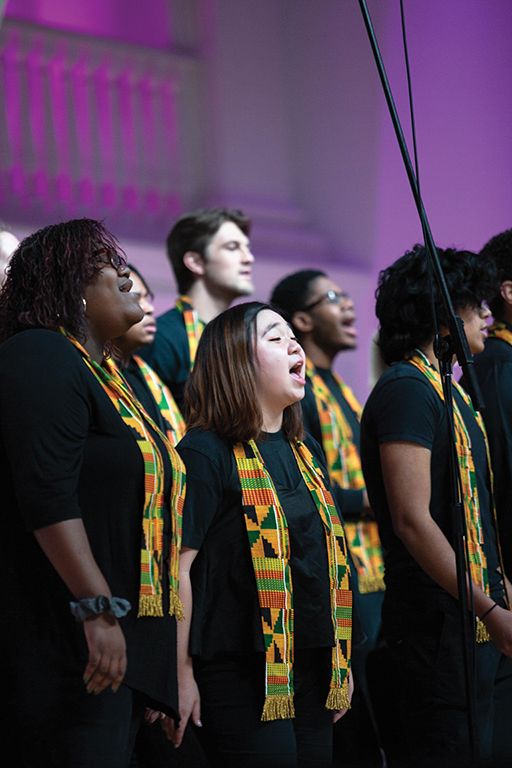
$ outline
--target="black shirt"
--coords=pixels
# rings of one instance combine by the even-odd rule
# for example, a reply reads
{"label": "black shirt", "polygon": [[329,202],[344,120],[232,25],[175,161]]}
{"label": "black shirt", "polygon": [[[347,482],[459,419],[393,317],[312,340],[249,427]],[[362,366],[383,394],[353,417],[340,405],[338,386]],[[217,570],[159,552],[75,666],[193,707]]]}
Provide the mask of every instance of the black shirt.
{"label": "black shirt", "polygon": [[484,400],[485,407],[482,412],[488,434],[494,477],[494,491],[505,570],[508,576],[512,578],[512,346],[501,339],[489,338],[485,344],[485,350],[475,357],[474,367]]}
{"label": "black shirt", "polygon": [[190,374],[190,358],[189,345],[182,313],[174,307],[157,318],[157,332],[153,343],[140,349],[140,354],[156,372],[171,391],[180,411],[183,407],[184,388]]}
{"label": "black shirt", "polygon": [[[316,367],[315,370],[320,376],[331,393],[336,399],[352,431],[355,444],[360,451],[360,425],[356,415],[344,397],[337,381],[331,370]],[[334,485],[333,490],[345,521],[360,521],[363,511],[363,490],[341,488],[340,486]],[[311,382],[308,377],[306,387],[305,396],[302,401],[302,408],[305,430],[314,437],[317,442],[322,446],[322,435],[320,421],[315,398]]]}
{"label": "black shirt", "polygon": [[[183,546],[199,550],[191,572],[194,596],[194,607],[191,630],[190,652],[208,659],[218,654],[264,650],[256,584],[244,519],[240,483],[231,445],[212,432],[193,428],[179,443],[178,450],[187,468],[187,491],[183,519]],[[289,444],[280,433],[264,435],[257,445],[274,483],[289,526],[296,648],[324,647],[333,645],[333,631],[330,604],[327,554],[323,526],[315,505],[301,475]],[[305,443],[318,456],[320,448],[309,438]]]}
{"label": "black shirt", "polygon": [[[380,444],[387,442],[404,441],[424,446],[431,451],[431,492],[430,513],[448,540],[453,542],[450,503],[450,489],[448,440],[444,405],[433,387],[418,369],[405,361],[391,366],[378,381],[367,402],[362,416],[361,449],[363,469],[370,501],[378,522],[385,557],[386,601],[398,598],[415,603],[421,589],[429,591],[441,589],[417,564],[401,541],[394,533],[383,480],[379,449]],[[502,594],[501,578],[498,571],[499,559],[490,503],[489,476],[484,438],[471,410],[454,388],[454,396],[463,418],[471,441],[479,497],[480,509],[491,591],[495,597]]]}
{"label": "black shirt", "polygon": [[[133,609],[120,621],[127,643],[128,667],[124,683],[146,695],[148,701],[170,713],[177,710],[176,657],[176,623],[173,617],[137,619],[144,482],[143,457],[130,430],[124,423],[105,392],[84,363],[78,350],[60,333],[40,329],[20,332],[0,346],[0,473],[4,510],[1,548],[4,632],[10,637],[10,666],[25,665],[29,657],[38,659],[39,670],[51,669],[54,676],[71,673],[81,678],[88,654],[82,626],[72,618],[68,605],[72,595],[38,545],[32,531],[66,520],[82,518],[94,557],[114,595],[129,599]],[[170,532],[168,519],[164,533],[164,551],[168,551]],[[167,462],[166,477],[171,475]]]}

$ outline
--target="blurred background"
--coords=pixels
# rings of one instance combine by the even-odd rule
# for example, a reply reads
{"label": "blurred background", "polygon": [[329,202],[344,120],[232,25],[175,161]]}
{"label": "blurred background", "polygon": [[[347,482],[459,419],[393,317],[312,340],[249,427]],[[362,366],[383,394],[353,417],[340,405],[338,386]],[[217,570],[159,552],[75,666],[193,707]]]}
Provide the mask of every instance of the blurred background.
{"label": "blurred background", "polygon": [[[0,3],[0,91],[0,218],[19,238],[45,224],[81,216],[101,219],[117,235],[130,260],[143,270],[155,292],[158,313],[174,302],[175,286],[165,255],[164,240],[176,216],[198,206],[222,205],[242,208],[253,220],[256,298],[266,300],[275,281],[293,270],[311,266],[324,268],[356,301],[360,339],[359,350],[342,355],[343,374],[362,400],[368,395],[370,339],[376,327],[373,296],[379,270],[421,239],[421,229],[382,92],[357,0],[8,0]],[[478,250],[492,235],[512,225],[512,85],[512,1],[501,0],[404,0],[416,119],[422,194],[436,244]],[[406,136],[411,138],[399,0],[367,0]]]}

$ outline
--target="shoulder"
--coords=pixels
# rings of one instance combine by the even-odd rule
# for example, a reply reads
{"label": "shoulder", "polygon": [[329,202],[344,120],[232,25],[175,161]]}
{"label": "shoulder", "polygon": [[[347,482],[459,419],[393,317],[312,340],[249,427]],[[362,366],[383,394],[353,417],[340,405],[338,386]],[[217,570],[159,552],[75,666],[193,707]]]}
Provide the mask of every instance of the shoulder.
{"label": "shoulder", "polygon": [[485,343],[485,347],[483,352],[475,356],[474,363],[476,370],[489,368],[495,365],[503,365],[512,364],[512,346],[500,339],[494,338],[488,338]]}
{"label": "shoulder", "polygon": [[81,371],[83,367],[80,353],[64,335],[58,332],[44,329],[30,329],[18,333],[6,340],[0,347],[0,366],[2,370],[14,368],[21,371],[30,370],[34,371],[42,367],[46,372],[58,367],[61,372],[64,365],[67,374],[71,371]]}
{"label": "shoulder", "polygon": [[404,398],[408,399],[427,398],[433,401],[438,397],[434,389],[424,374],[413,365],[405,361],[394,364],[387,369],[378,380],[368,399],[365,410],[369,410],[376,407],[383,400]]}
{"label": "shoulder", "polygon": [[219,437],[215,432],[198,428],[194,428],[189,430],[178,444],[177,449],[182,456],[192,452],[199,454],[209,461],[216,464],[222,464],[232,456],[232,445],[227,441]]}
{"label": "shoulder", "polygon": [[185,328],[182,314],[174,307],[157,317],[157,331],[165,335],[179,331],[181,329],[185,333]]}

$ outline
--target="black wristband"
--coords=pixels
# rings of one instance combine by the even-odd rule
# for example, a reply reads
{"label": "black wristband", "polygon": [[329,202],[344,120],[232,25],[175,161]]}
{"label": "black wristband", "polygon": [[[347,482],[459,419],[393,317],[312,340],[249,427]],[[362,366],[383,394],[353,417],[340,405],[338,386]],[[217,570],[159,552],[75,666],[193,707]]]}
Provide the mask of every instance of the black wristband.
{"label": "black wristband", "polygon": [[113,597],[109,597],[102,595],[70,602],[70,611],[77,621],[82,622],[92,616],[106,613],[117,618],[124,617],[131,609],[131,605],[129,601],[123,598]]}
{"label": "black wristband", "polygon": [[498,606],[498,603],[495,602],[490,608],[488,608],[480,618],[480,621],[483,621],[490,613],[494,608]]}

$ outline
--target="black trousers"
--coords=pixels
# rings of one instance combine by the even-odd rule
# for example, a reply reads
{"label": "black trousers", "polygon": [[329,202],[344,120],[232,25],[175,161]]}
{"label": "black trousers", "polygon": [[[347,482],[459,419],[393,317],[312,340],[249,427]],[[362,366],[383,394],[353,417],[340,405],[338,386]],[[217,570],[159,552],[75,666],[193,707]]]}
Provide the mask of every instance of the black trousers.
{"label": "black trousers", "polygon": [[50,669],[44,686],[38,683],[34,676],[19,674],[15,683],[8,713],[4,721],[2,744],[5,751],[11,750],[14,763],[21,768],[117,768],[127,768],[135,739],[144,711],[144,707],[141,696],[123,684],[115,694],[109,689],[98,695],[87,694],[82,679],[74,672],[69,675],[52,676]]}
{"label": "black trousers", "polygon": [[243,658],[233,657],[197,662],[195,666],[196,677],[201,694],[201,717],[203,728],[196,729],[212,768],[326,768],[332,764],[332,713],[324,708],[328,692],[331,667],[331,648],[308,650],[297,650],[294,663],[295,719],[261,722],[264,699],[264,658],[262,654],[249,654]]}
{"label": "black trousers", "polygon": [[[459,619],[456,603],[450,599],[445,604],[438,602],[410,618],[407,629],[403,629],[404,615],[385,610],[385,625],[399,693],[400,726],[409,753],[402,764],[413,768],[466,768],[472,764],[467,721],[463,652],[460,634]],[[479,742],[480,766],[487,768],[505,768],[512,765],[512,659],[503,656],[490,641],[475,647],[477,728]],[[398,633],[393,630],[400,626],[402,630]]]}

